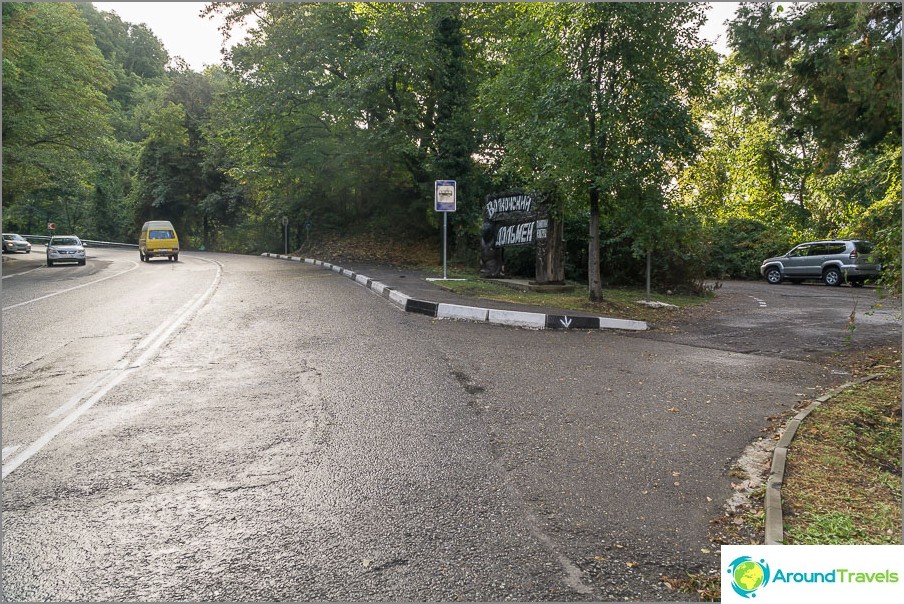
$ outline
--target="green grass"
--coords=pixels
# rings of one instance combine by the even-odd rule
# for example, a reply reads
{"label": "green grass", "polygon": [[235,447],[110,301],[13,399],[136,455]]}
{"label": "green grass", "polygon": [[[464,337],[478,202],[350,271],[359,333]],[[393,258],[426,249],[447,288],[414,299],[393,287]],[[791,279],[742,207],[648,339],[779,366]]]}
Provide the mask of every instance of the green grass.
{"label": "green grass", "polygon": [[901,372],[898,368],[887,372],[881,378],[852,387],[818,407],[805,420],[791,444],[782,492],[785,527],[785,542],[789,544],[900,544],[902,531],[901,484]]}
{"label": "green grass", "polygon": [[[629,288],[603,288],[603,301],[599,303],[590,302],[586,284],[568,283],[575,286],[574,292],[558,293],[522,292],[500,284],[480,278],[474,274],[454,270],[449,273],[449,277],[466,279],[466,281],[445,281],[441,286],[458,294],[492,300],[581,311],[602,314],[606,316],[651,321],[664,318],[674,313],[674,309],[655,309],[636,304],[637,300],[643,300],[647,298],[645,289]],[[712,294],[703,295],[673,294],[654,292],[650,296],[651,301],[663,302],[682,308],[686,308],[704,304],[712,299]]]}
{"label": "green grass", "polygon": [[[882,373],[881,377],[852,387],[819,406],[804,420],[791,444],[782,490],[785,544],[847,545],[900,544],[902,536],[901,413],[901,352],[896,348],[867,350],[853,357],[849,366],[854,374]],[[721,515],[712,520],[713,545],[762,543],[764,532],[764,487],[751,494],[751,505],[733,516]],[[682,578],[662,577],[667,586],[702,601],[720,600],[720,573],[711,575],[688,573]],[[738,470],[730,470],[729,477],[744,478]]]}

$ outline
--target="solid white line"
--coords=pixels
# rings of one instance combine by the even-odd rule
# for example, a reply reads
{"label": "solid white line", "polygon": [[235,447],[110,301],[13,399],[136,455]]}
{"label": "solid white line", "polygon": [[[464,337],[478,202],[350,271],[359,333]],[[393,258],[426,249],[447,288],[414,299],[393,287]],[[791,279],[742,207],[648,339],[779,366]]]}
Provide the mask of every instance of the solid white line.
{"label": "solid white line", "polygon": [[4,279],[17,276],[17,275],[21,275],[29,273],[43,268],[45,267],[40,266],[38,267],[17,273],[7,275],[3,275],[1,279]]}
{"label": "solid white line", "polygon": [[76,394],[68,401],[47,415],[48,418],[54,418],[62,414],[72,408],[76,406],[92,392],[103,384],[103,382],[111,377],[113,373],[125,369],[129,364],[122,360],[116,367],[104,371],[91,383]]}
{"label": "solid white line", "polygon": [[6,478],[13,471],[39,451],[89,409],[109,391],[124,380],[129,374],[129,369],[118,374],[93,396],[67,416],[7,463],[3,463],[2,472],[2,478]]}
{"label": "solid white line", "polygon": [[[159,336],[159,334],[169,327],[169,323],[163,322],[154,330],[147,335],[135,348],[135,350],[141,350],[152,344]],[[196,295],[180,307],[174,314],[176,317],[180,316],[196,303],[200,295]]]}
{"label": "solid white line", "polygon": [[188,318],[204,305],[218,287],[221,279],[222,271],[222,265],[216,261],[200,259],[215,265],[217,271],[213,282],[202,296],[191,306],[176,318],[163,333],[158,336],[156,341],[148,347],[146,351],[130,366],[132,367],[139,367],[143,365],[154,356],[174,332],[186,322]]}
{"label": "solid white line", "polygon": [[[84,402],[7,463],[3,462],[2,479],[6,477],[43,448],[54,438],[61,433],[111,390],[148,361],[160,350],[178,328],[209,299],[217,288],[221,279],[222,267],[219,262],[201,259],[216,265],[217,272],[214,280],[205,293],[192,305],[184,310],[162,330],[158,328],[154,332],[159,334],[135,362],[124,361],[105,373],[101,378],[82,391],[83,396],[100,383],[100,388]],[[70,400],[50,415],[52,416],[77,404],[81,399]]]}
{"label": "solid white line", "polygon": [[86,283],[69,288],[53,293],[49,294],[30,300],[2,308],[3,312],[9,310],[62,294],[107,280],[114,278],[136,269],[139,267],[138,262],[130,261],[133,265],[133,267],[124,271]]}

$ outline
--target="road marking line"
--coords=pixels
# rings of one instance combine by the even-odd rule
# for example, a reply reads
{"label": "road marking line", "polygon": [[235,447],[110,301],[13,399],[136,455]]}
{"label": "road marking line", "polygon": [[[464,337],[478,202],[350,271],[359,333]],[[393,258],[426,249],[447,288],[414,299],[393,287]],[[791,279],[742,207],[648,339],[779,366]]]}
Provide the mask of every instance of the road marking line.
{"label": "road marking line", "polygon": [[3,447],[2,450],[2,459],[4,459],[9,455],[19,449],[21,447],[18,445],[13,445],[11,446]]}
{"label": "road marking line", "polygon": [[23,302],[2,308],[3,311],[7,311],[19,307],[72,291],[110,279],[114,278],[136,269],[139,267],[139,263],[132,261],[128,261],[133,264],[133,267],[121,272],[93,281],[79,285]]}
{"label": "road marking line", "polygon": [[110,390],[124,380],[129,374],[129,369],[117,375],[83,404],[73,411],[24,450],[2,466],[2,478],[4,479],[22,464],[46,446],[51,440],[62,432],[88,410]]}
{"label": "road marking line", "polygon": [[191,316],[204,305],[218,287],[221,280],[222,270],[222,265],[216,261],[201,259],[206,262],[213,263],[216,267],[216,274],[213,282],[204,293],[195,302],[173,321],[165,331],[159,335],[154,343],[148,346],[147,350],[130,366],[132,367],[141,367],[157,353],[162,346],[176,330],[182,326],[187,320]]}
{"label": "road marking line", "polygon": [[53,418],[78,405],[81,401],[87,397],[107,379],[115,372],[126,368],[129,364],[125,361],[121,361],[114,368],[102,371],[100,376],[76,394],[68,401],[47,415],[48,418]]}
{"label": "road marking line", "polygon": [[750,297],[756,302],[760,308],[767,308],[767,302],[756,297],[751,295]]}
{"label": "road marking line", "polygon": [[[154,330],[147,335],[135,348],[135,350],[140,350],[145,348],[154,342],[161,332],[167,328],[169,324],[164,321]],[[196,303],[201,294],[197,294],[184,304],[175,312],[175,316],[180,316]]]}
{"label": "road marking line", "polygon": [[17,273],[7,275],[3,275],[2,278],[3,279],[14,277],[18,275],[21,275],[26,274],[43,268],[45,267],[40,266],[38,267]]}
{"label": "road marking line", "polygon": [[[2,466],[2,479],[6,477],[48,444],[107,394],[111,390],[122,382],[132,373],[144,365],[163,347],[175,330],[183,325],[187,319],[203,306],[217,288],[221,280],[222,266],[219,262],[201,259],[216,266],[216,276],[206,292],[172,320],[162,331],[159,327],[153,332],[156,334],[153,341],[135,362],[130,362],[125,358],[79,394],[86,395],[96,386],[100,385],[98,390],[35,441]],[[53,416],[77,405],[83,398],[79,397],[71,399],[51,414]],[[137,345],[132,351],[138,350]]]}

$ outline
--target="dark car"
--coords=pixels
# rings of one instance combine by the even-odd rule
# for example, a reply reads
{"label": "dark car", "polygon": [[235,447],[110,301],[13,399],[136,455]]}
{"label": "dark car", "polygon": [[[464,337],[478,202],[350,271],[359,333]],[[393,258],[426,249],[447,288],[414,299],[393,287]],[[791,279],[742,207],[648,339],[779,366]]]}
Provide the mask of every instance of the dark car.
{"label": "dark car", "polygon": [[880,277],[881,265],[872,261],[873,244],[867,241],[857,240],[830,240],[801,243],[784,255],[766,259],[762,264],[760,271],[770,284],[778,284],[785,280],[795,283],[799,283],[805,280],[822,280],[826,285],[837,286],[846,281],[853,286],[862,286],[865,280]]}

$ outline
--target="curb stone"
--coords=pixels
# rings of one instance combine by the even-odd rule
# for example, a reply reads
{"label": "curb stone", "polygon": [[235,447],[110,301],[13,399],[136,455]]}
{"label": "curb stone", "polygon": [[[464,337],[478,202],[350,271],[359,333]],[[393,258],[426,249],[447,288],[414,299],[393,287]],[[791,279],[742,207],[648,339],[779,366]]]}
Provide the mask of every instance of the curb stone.
{"label": "curb stone", "polygon": [[773,452],[773,458],[769,476],[766,481],[765,502],[765,532],[764,545],[784,545],[782,500],[781,493],[789,448],[798,428],[806,417],[823,403],[836,396],[851,387],[879,378],[882,374],[872,374],[860,379],[846,383],[834,389],[827,394],[816,399],[787,423]]}
{"label": "curb stone", "polygon": [[260,256],[309,264],[333,271],[348,278],[362,286],[385,298],[406,312],[421,314],[439,319],[461,320],[519,327],[538,330],[543,329],[596,329],[600,330],[609,329],[635,331],[644,331],[648,329],[647,323],[643,321],[598,317],[579,317],[508,310],[502,310],[442,303],[416,299],[394,288],[366,276],[320,260],[271,253],[267,252]]}

